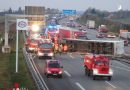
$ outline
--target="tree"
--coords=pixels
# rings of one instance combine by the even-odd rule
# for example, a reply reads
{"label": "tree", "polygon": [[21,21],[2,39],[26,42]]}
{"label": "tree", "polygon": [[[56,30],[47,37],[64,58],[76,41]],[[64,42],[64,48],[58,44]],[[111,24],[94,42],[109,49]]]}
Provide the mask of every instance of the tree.
{"label": "tree", "polygon": [[13,9],[9,8],[8,13],[11,14],[12,14],[12,10]]}
{"label": "tree", "polygon": [[18,14],[23,14],[23,12],[21,8],[22,7],[19,7],[18,12]]}

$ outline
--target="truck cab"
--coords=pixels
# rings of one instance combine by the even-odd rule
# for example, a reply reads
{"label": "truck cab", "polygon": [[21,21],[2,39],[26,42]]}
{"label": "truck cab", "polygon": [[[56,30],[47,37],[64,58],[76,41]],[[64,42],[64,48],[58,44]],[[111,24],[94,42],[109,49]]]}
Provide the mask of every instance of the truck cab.
{"label": "truck cab", "polygon": [[38,45],[39,41],[37,40],[28,38],[26,43],[25,44],[27,52],[32,52],[36,51],[36,49]]}
{"label": "truck cab", "polygon": [[52,44],[51,40],[48,39],[47,41],[47,39],[42,42],[38,44],[37,51],[37,55],[40,59],[40,57],[46,57],[44,56],[51,57],[51,59],[54,55],[54,53],[53,48],[54,50],[53,46],[53,42]]}
{"label": "truck cab", "polygon": [[109,59],[105,56],[101,55],[97,55],[89,54],[85,56],[84,59],[84,66],[86,75],[94,77],[93,78],[93,80],[95,80],[97,76],[103,77],[107,77],[109,81],[110,79],[111,81],[111,78],[113,74],[112,68],[111,70],[109,63]]}

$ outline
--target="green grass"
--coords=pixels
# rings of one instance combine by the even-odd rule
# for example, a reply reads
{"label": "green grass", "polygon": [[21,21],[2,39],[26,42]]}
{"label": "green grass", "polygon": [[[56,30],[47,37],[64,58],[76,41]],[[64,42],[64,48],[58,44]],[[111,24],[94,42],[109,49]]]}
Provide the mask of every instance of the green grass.
{"label": "green grass", "polygon": [[4,16],[0,16],[0,23],[5,21],[5,17]]}
{"label": "green grass", "polygon": [[35,85],[33,80],[32,79],[31,74],[30,74],[26,64],[25,61],[22,50],[24,43],[22,33],[19,33],[19,59],[18,57],[19,62],[19,66],[18,73],[15,73],[15,63],[16,59],[15,44],[16,44],[15,41],[11,42],[10,47],[11,45],[11,52],[10,54],[6,54],[0,53],[0,59],[1,57],[0,62],[0,90],[4,90],[4,87],[12,87],[16,82],[20,84],[20,87],[25,87],[29,89],[27,90],[37,90],[36,85]]}

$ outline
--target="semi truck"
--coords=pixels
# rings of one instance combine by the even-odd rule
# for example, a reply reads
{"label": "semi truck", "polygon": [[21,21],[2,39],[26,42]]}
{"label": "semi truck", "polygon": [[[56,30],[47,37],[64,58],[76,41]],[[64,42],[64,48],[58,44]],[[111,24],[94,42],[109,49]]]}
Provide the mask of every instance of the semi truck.
{"label": "semi truck", "polygon": [[85,37],[86,38],[87,37],[85,32],[84,32],[74,29],[67,27],[61,27],[59,30],[59,37],[60,39],[69,38],[76,39],[80,37]]}
{"label": "semi truck", "polygon": [[76,39],[66,38],[68,39],[64,39],[64,41],[68,46],[68,51],[73,52],[79,52],[81,54],[91,53],[102,54],[108,56],[120,56],[124,55],[124,41],[122,40],[88,40]]}
{"label": "semi truck", "polygon": [[95,29],[95,21],[93,20],[87,20],[87,21],[86,25],[88,29]]}
{"label": "semi truck", "polygon": [[84,64],[85,74],[88,76],[92,76],[93,80],[95,80],[97,76],[98,77],[107,77],[108,80],[112,80],[111,79],[113,75],[113,71],[110,67],[110,61],[107,57],[103,55],[98,55],[92,54],[88,53],[90,54],[86,54],[84,58]]}

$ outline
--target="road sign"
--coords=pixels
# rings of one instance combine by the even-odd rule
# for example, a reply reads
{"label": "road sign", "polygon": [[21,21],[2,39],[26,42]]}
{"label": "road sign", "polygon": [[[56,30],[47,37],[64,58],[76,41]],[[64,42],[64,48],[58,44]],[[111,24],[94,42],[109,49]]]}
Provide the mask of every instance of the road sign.
{"label": "road sign", "polygon": [[76,14],[76,10],[64,10],[62,11],[64,15],[65,14],[71,15]]}
{"label": "road sign", "polygon": [[18,30],[27,30],[28,28],[28,20],[26,19],[17,19],[17,27],[16,25],[17,29]]}

